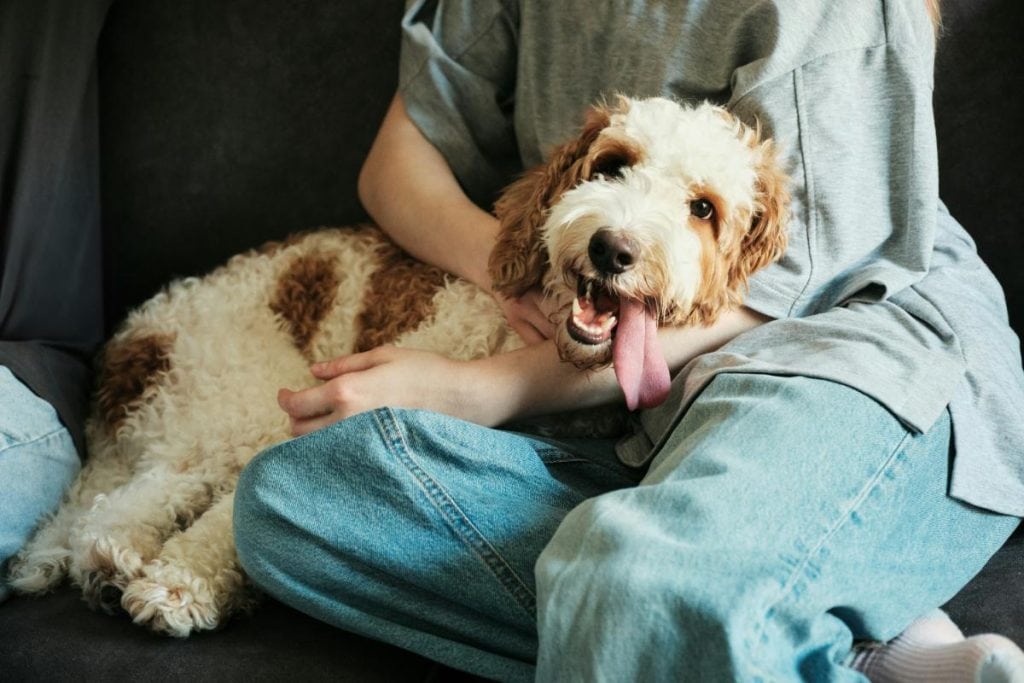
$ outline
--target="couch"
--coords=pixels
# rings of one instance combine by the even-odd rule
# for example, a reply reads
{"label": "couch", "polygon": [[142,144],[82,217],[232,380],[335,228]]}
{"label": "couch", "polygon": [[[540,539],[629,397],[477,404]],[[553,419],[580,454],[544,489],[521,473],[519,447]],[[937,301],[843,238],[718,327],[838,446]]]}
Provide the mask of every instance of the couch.
{"label": "couch", "polygon": [[[357,172],[396,84],[401,0],[218,0],[136,0],[114,4],[101,39],[99,65],[106,306],[111,325],[172,277],[207,272],[233,253],[311,226],[347,224],[366,218],[355,193]],[[180,641],[148,634],[126,619],[92,613],[69,588],[39,599],[15,598],[0,607],[0,680],[191,680],[466,680],[465,676],[407,652],[337,631],[271,600],[251,618],[238,618],[221,631]],[[935,95],[943,197],[972,232],[980,250],[1007,290],[1011,323],[1024,331],[1024,237],[1018,204],[1024,182],[1024,72],[1019,67],[1019,36],[1024,30],[1024,5],[1017,0],[946,0],[946,26],[938,54]],[[967,633],[996,630],[1024,643],[1024,534],[1018,534],[946,608]]]}

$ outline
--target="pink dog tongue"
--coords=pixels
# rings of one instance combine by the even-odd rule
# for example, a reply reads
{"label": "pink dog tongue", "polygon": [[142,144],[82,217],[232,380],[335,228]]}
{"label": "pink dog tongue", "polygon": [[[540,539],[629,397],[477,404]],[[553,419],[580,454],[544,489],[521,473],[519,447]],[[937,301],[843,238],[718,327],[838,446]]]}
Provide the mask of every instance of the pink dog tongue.
{"label": "pink dog tongue", "polygon": [[665,400],[669,392],[670,379],[668,367],[659,347],[657,337],[657,322],[654,316],[647,312],[644,302],[622,298],[620,302],[617,325],[613,342],[613,361],[617,379],[624,392],[629,410],[654,407]]}

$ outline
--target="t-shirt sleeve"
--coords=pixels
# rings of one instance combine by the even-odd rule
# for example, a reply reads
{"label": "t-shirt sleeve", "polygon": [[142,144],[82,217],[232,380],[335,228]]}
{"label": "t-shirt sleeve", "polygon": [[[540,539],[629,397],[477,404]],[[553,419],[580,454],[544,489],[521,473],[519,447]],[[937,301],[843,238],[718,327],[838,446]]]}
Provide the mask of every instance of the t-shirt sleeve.
{"label": "t-shirt sleeve", "polygon": [[937,151],[932,111],[931,48],[929,26],[902,22],[903,28],[889,24],[890,34],[879,44],[824,53],[736,94],[730,106],[742,119],[759,121],[777,143],[792,184],[792,215],[789,246],[783,260],[754,276],[747,304],[775,317],[806,316],[854,301],[880,302],[921,280],[927,273],[935,239],[938,190]]}
{"label": "t-shirt sleeve", "polygon": [[488,210],[500,190],[521,167],[512,120],[516,69],[516,13],[511,4],[497,0],[417,0],[410,4],[402,23],[402,40],[400,70],[400,89],[408,115],[423,134],[443,155],[469,197]]}

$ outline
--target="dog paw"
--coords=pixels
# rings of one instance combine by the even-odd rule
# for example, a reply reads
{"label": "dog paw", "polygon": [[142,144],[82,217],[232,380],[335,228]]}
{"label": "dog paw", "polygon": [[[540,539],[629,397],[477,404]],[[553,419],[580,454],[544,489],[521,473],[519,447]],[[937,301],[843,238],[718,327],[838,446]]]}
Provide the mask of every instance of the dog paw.
{"label": "dog paw", "polygon": [[11,563],[7,578],[9,584],[16,592],[24,594],[42,594],[50,591],[62,582],[67,574],[70,557],[69,551],[65,548],[33,551],[15,557]]}
{"label": "dog paw", "polygon": [[181,638],[187,637],[194,631],[215,629],[221,625],[222,612],[207,581],[179,568],[153,563],[146,567],[145,575],[130,582],[121,596],[121,605],[131,616],[136,624],[143,625],[157,632]]}
{"label": "dog paw", "polygon": [[111,614],[118,608],[122,592],[130,581],[141,575],[145,562],[143,557],[131,548],[123,546],[109,537],[87,539],[75,544],[72,560],[71,575],[75,583],[81,588],[85,601],[94,609],[98,608]]}

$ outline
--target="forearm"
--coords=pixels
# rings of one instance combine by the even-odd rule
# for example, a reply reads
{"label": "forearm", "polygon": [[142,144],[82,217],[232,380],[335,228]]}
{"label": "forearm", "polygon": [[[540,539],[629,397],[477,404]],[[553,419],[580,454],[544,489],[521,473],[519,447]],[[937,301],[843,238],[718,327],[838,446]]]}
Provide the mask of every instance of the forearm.
{"label": "forearm", "polygon": [[698,355],[716,350],[739,335],[773,319],[746,307],[741,307],[735,310],[728,311],[719,317],[715,323],[706,327],[685,327],[663,328],[659,331],[659,340],[670,369],[673,374]]}
{"label": "forearm", "polygon": [[359,179],[359,196],[369,214],[396,243],[421,260],[463,277],[489,290],[491,280],[485,268],[498,231],[497,220],[466,197],[444,158],[423,135],[407,115],[400,95],[396,94],[362,169]]}
{"label": "forearm", "polygon": [[[560,360],[553,342],[528,346],[513,352],[471,362],[476,365],[470,401],[476,402],[479,412],[476,420],[489,425],[497,425],[511,420],[623,401],[623,396],[611,367],[593,371],[580,370],[571,364]],[[716,323],[708,327],[664,328],[659,331],[659,340],[671,370],[674,374],[696,356],[717,349],[738,335],[771,320],[747,307],[723,314]]]}

